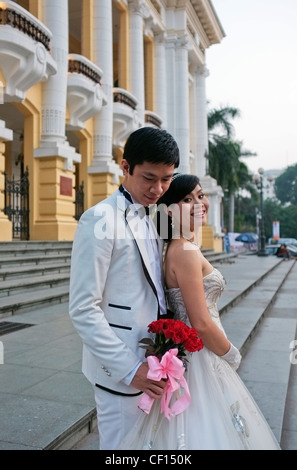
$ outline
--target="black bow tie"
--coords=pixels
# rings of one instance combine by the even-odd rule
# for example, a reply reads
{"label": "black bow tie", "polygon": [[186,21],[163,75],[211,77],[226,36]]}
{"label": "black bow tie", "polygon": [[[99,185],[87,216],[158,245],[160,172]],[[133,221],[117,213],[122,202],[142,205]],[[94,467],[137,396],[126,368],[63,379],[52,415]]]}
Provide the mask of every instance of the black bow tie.
{"label": "black bow tie", "polygon": [[120,192],[122,193],[129,202],[133,203],[132,199],[130,195],[124,188],[122,185],[122,183],[119,187]]}
{"label": "black bow tie", "polygon": [[[143,215],[150,215],[150,207],[146,206],[140,206],[139,209],[139,214],[141,218],[145,216]],[[119,189],[120,191],[125,197],[129,202],[133,204],[133,202],[130,194],[126,191],[122,185],[120,185]],[[152,212],[154,212],[153,210]]]}

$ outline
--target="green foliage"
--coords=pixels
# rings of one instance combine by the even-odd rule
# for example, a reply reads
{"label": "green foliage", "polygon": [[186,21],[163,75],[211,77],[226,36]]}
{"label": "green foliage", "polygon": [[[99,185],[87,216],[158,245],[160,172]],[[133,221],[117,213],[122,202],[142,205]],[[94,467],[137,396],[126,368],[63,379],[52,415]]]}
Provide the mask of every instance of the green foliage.
{"label": "green foliage", "polygon": [[289,206],[285,207],[278,201],[270,199],[264,200],[264,227],[266,239],[267,239],[273,236],[272,230],[273,222],[278,220],[280,223],[280,237],[293,238],[297,238],[297,204],[293,204]]}
{"label": "green foliage", "polygon": [[229,120],[240,116],[240,112],[237,108],[227,107],[222,108],[210,110],[208,114],[209,146],[209,152],[208,156],[209,164],[209,173],[218,183],[223,189],[228,191],[233,194],[240,188],[244,187],[251,179],[246,165],[240,161],[240,157],[245,156],[257,155],[248,150],[244,150],[241,141],[231,139],[234,133],[233,126]]}
{"label": "green foliage", "polygon": [[297,164],[288,167],[280,176],[276,178],[275,183],[275,193],[278,200],[282,203],[297,204]]}
{"label": "green foliage", "polygon": [[[231,120],[241,115],[237,108],[224,107],[210,110],[208,114],[209,145],[208,166],[209,173],[223,189],[225,194],[223,202],[224,208],[224,225],[228,228],[229,214],[229,203],[232,195],[235,195],[235,212],[230,216],[234,218],[234,231],[239,232],[249,231],[257,232],[257,214],[260,202],[259,191],[253,182],[253,178],[245,164],[239,160],[241,156],[253,156],[257,154],[243,149],[242,142],[233,140],[234,130]],[[271,237],[273,221],[280,221],[280,236],[297,238],[297,164],[287,168],[275,181],[275,193],[278,200],[264,200],[264,222],[265,234],[267,238]]]}
{"label": "green foliage", "polygon": [[[264,214],[264,227],[266,238],[267,239],[273,236],[272,230],[273,222],[274,221],[280,221],[281,214],[283,209],[278,201],[275,201],[270,199],[266,199],[263,204]],[[282,225],[281,223],[281,228],[283,228]]]}
{"label": "green foliage", "polygon": [[[233,136],[234,132],[234,127],[230,121],[230,119],[234,119],[236,117],[240,117],[240,113],[239,109],[231,107],[222,107],[220,108],[216,108],[209,110],[208,115],[208,123],[209,139],[211,142],[212,137],[216,137],[223,134],[228,140]],[[216,130],[216,133],[212,132]]]}

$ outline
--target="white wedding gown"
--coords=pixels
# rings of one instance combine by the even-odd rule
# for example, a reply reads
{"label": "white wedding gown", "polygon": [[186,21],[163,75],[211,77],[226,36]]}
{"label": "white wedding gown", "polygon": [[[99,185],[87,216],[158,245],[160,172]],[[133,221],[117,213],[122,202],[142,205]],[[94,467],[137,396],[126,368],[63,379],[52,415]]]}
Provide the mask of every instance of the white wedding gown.
{"label": "white wedding gown", "polygon": [[[191,402],[189,406],[183,413],[168,420],[160,410],[160,400],[155,401],[149,414],[141,413],[122,443],[119,449],[132,450],[263,450],[280,450],[279,444],[254,400],[239,376],[226,361],[205,348],[190,355],[185,375],[191,395]],[[207,304],[209,312],[214,322],[223,330],[217,306],[217,302],[225,286],[225,282],[220,272],[214,268],[212,272],[204,278],[204,285]],[[169,307],[175,314],[175,318],[182,320],[190,326],[181,293],[177,287],[167,291],[167,295]]]}

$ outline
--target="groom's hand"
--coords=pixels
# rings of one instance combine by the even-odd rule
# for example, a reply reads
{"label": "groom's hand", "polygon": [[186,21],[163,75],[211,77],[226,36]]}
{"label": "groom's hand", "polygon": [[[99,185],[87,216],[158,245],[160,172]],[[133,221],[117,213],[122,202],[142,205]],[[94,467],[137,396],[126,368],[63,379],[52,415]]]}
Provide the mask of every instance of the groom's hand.
{"label": "groom's hand", "polygon": [[131,380],[131,385],[136,388],[144,392],[152,398],[157,399],[162,397],[166,384],[166,380],[162,380],[158,382],[147,378],[148,368],[148,364],[143,362],[138,369],[132,381]]}

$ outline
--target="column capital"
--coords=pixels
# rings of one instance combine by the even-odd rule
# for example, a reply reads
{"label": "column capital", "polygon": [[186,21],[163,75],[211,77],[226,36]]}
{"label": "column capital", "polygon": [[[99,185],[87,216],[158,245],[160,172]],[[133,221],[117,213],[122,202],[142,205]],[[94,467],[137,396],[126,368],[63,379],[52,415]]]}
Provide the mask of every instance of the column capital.
{"label": "column capital", "polygon": [[167,49],[168,48],[175,48],[176,46],[177,39],[177,35],[174,33],[169,33],[171,34],[166,34],[165,39]]}
{"label": "column capital", "polygon": [[176,41],[176,47],[181,48],[185,48],[186,50],[190,50],[192,46],[190,43],[189,38],[187,34],[184,34],[177,36]]}
{"label": "column capital", "polygon": [[154,31],[154,36],[156,44],[157,43],[164,43],[167,37],[167,33],[164,31]]}
{"label": "column capital", "polygon": [[143,17],[144,18],[148,18],[150,15],[149,9],[148,8],[144,1],[145,0],[128,0],[128,6],[129,12],[137,14]]}
{"label": "column capital", "polygon": [[206,66],[205,64],[199,64],[195,69],[195,73],[204,77],[205,78],[207,78],[209,75],[209,70]]}

